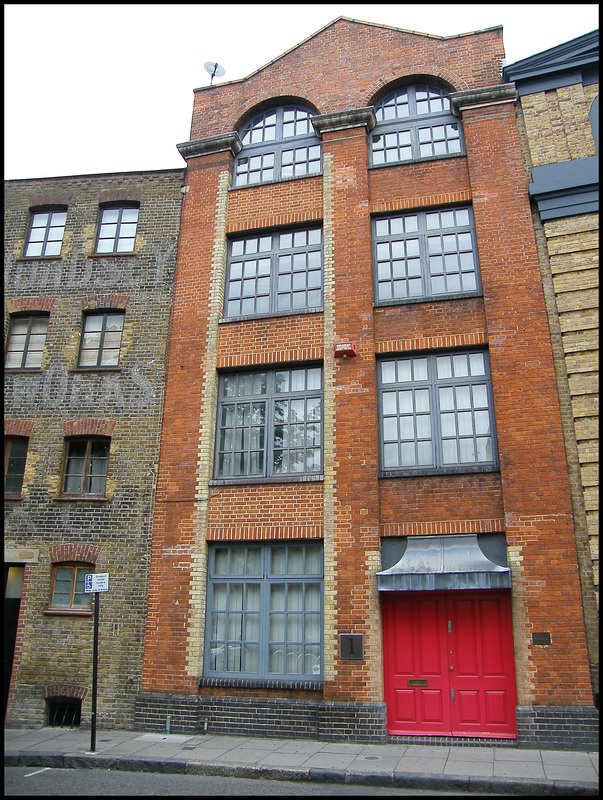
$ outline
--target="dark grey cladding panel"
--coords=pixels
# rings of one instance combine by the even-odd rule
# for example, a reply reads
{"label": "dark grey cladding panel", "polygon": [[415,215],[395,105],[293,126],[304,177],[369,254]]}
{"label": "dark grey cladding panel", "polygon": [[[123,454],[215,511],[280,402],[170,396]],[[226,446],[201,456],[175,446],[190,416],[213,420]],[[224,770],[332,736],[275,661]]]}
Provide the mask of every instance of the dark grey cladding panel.
{"label": "dark grey cladding panel", "polygon": [[542,219],[545,220],[585,213],[597,213],[599,205],[598,172],[598,156],[536,167],[532,168],[532,182],[529,186],[530,195],[536,201]]}
{"label": "dark grey cladding panel", "polygon": [[498,589],[511,587],[511,575],[509,567],[496,563],[486,556],[478,543],[477,534],[461,535],[427,536],[408,537],[404,551],[397,563],[377,574],[377,590],[382,591],[427,591],[461,589]]}

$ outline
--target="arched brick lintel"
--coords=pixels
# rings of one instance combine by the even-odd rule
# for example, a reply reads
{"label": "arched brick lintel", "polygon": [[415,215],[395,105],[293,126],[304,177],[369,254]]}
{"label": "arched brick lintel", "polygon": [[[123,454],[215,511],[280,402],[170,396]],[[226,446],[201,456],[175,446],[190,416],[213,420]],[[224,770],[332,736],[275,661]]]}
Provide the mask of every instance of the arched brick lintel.
{"label": "arched brick lintel", "polygon": [[63,421],[63,428],[65,437],[82,436],[111,436],[116,425],[116,420],[109,420],[90,418],[86,419]]}
{"label": "arched brick lintel", "polygon": [[61,697],[79,699],[83,701],[86,697],[88,693],[88,688],[82,686],[69,684],[49,684],[42,687],[43,697],[46,699]]}
{"label": "arched brick lintel", "polygon": [[49,553],[50,559],[52,564],[67,562],[73,562],[86,563],[94,565],[99,557],[101,547],[87,543],[75,543],[73,544],[67,544],[49,545]]}

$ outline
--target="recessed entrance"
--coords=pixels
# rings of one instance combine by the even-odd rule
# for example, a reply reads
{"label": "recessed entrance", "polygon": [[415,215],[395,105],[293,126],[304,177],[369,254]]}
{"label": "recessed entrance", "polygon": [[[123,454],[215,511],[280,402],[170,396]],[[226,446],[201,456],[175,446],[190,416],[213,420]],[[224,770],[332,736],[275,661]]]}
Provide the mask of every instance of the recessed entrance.
{"label": "recessed entrance", "polygon": [[385,685],[389,735],[438,735],[516,738],[516,693],[509,591],[386,592],[382,593]]}

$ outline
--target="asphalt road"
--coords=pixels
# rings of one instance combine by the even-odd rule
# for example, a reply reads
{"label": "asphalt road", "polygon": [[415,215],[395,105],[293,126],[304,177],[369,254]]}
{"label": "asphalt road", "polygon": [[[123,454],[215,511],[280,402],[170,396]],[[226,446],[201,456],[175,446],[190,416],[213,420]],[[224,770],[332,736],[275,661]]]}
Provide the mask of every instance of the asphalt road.
{"label": "asphalt road", "polygon": [[88,769],[62,769],[31,767],[13,767],[5,769],[4,796],[78,796],[82,797],[115,796],[277,796],[366,796],[466,796],[464,792],[455,793],[362,785],[280,781],[231,778],[220,776],[203,776]]}

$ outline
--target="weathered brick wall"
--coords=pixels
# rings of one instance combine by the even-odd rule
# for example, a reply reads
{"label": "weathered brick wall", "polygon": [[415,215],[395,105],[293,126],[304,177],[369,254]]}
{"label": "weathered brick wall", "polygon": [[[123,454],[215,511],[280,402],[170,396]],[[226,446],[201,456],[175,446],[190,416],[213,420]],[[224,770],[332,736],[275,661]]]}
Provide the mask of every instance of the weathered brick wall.
{"label": "weathered brick wall", "polygon": [[597,154],[589,119],[590,107],[599,90],[597,82],[584,87],[581,82],[547,91],[537,92],[521,96],[521,107],[526,128],[531,166],[535,167],[577,159],[583,159]]}
{"label": "weathered brick wall", "polygon": [[[154,486],[158,459],[166,353],[182,195],[182,170],[10,181],[5,184],[5,339],[11,312],[46,306],[51,313],[41,370],[27,374],[15,372],[5,374],[5,418],[27,420],[31,428],[22,500],[5,502],[5,548],[39,552],[37,559],[26,564],[13,680],[7,722],[15,727],[45,724],[45,696],[51,696],[56,686],[83,699],[82,724],[89,724],[92,677],[93,618],[46,613],[50,602],[52,562],[83,559],[95,564],[95,572],[109,572],[109,591],[101,595],[98,724],[102,727],[126,727],[133,724],[135,698],[139,690],[146,605]],[[104,420],[102,431],[111,435],[106,501],[59,501],[65,435],[78,431],[85,419]],[[84,306],[125,308],[125,322],[118,371],[76,371]],[[139,201],[140,213],[134,254],[120,257],[94,257],[100,203],[115,200]],[[32,206],[59,202],[68,206],[64,241],[59,259],[22,259]],[[99,432],[99,425],[88,423],[85,430]]]}
{"label": "weathered brick wall", "polygon": [[[535,224],[538,236],[539,253],[558,383],[571,492],[593,683],[598,691],[599,526],[598,477],[599,462],[598,445],[598,256],[598,216],[593,213],[565,217],[541,222],[535,211]],[[597,154],[589,112],[599,89],[599,82],[588,85],[578,83],[522,96],[518,113],[527,174],[531,168],[588,158]]]}
{"label": "weathered brick wall", "polygon": [[578,449],[580,477],[587,523],[588,537],[598,601],[599,575],[598,500],[598,468],[599,464],[598,443],[598,356],[599,352],[598,319],[598,217],[594,213],[545,223],[544,228],[558,316],[561,330],[564,360],[571,398],[572,422]]}

